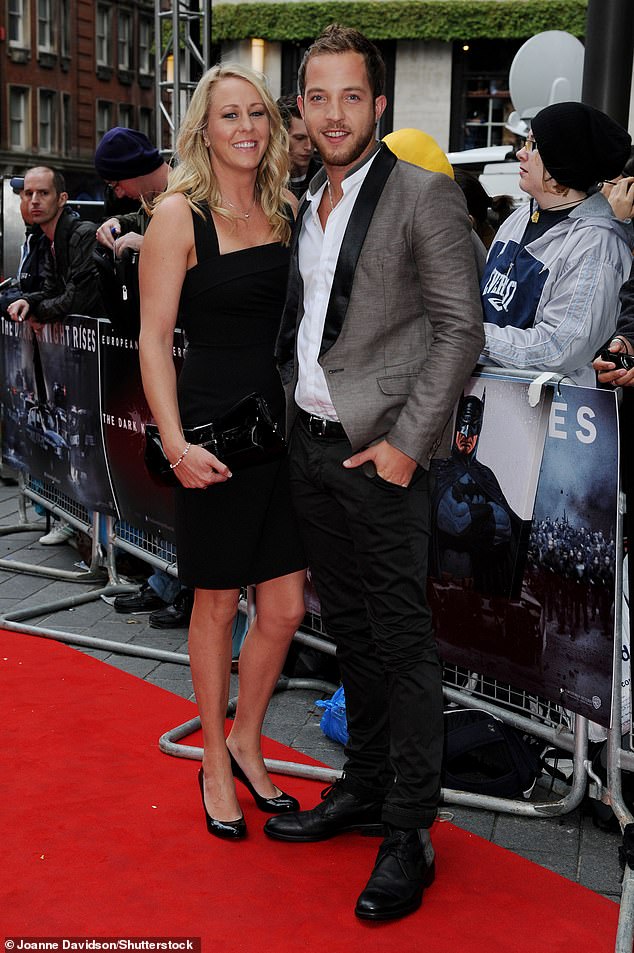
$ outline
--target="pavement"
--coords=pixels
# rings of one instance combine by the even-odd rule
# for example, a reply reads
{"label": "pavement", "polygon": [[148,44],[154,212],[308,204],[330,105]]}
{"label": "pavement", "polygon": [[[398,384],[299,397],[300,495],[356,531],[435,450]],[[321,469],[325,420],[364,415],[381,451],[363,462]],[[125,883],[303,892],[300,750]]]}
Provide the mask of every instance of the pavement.
{"label": "pavement", "polygon": [[[618,903],[621,891],[618,852],[622,840],[620,834],[607,832],[595,826],[588,801],[573,812],[553,817],[537,818],[447,804],[441,807],[441,818],[545,867]],[[120,615],[102,598],[97,597],[92,601],[63,610],[33,615],[28,624],[104,639],[187,654],[187,629],[159,630],[150,628],[147,614]],[[294,689],[274,695],[263,726],[266,735],[333,768],[342,768],[343,747],[325,737],[320,727],[321,710],[314,704],[324,693],[316,690]],[[49,578],[4,568],[0,572],[0,616],[21,609],[32,609],[103,586],[104,582],[86,584]],[[81,650],[105,662],[187,699],[195,700],[188,666],[173,662],[122,655],[109,651],[87,648]],[[0,558],[60,569],[74,569],[81,558],[77,550],[68,545],[44,546],[37,541],[45,530],[42,520],[42,529],[16,532],[0,536]],[[19,525],[19,488],[0,479],[0,529]],[[549,778],[538,782],[532,799],[545,800]],[[27,502],[28,521],[40,519]],[[237,693],[237,677],[232,674],[232,694]]]}

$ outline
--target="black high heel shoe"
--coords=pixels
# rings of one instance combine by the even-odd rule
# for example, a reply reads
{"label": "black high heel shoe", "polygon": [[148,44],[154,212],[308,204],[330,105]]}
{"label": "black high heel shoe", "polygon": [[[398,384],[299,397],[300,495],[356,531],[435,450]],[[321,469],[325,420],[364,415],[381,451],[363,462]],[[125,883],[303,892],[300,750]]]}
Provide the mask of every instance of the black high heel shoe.
{"label": "black high heel shoe", "polygon": [[300,803],[292,796],[283,792],[279,795],[273,798],[267,798],[260,795],[254,788],[252,784],[229,750],[232,772],[233,776],[245,786],[252,796],[258,808],[262,811],[269,813],[283,813],[300,810]]}
{"label": "black high heel shoe", "polygon": [[198,772],[198,777],[207,827],[209,833],[220,838],[230,840],[236,840],[244,838],[247,833],[247,829],[245,820],[243,816],[233,821],[223,821],[212,818],[209,814],[205,805],[204,792],[204,775],[202,767]]}

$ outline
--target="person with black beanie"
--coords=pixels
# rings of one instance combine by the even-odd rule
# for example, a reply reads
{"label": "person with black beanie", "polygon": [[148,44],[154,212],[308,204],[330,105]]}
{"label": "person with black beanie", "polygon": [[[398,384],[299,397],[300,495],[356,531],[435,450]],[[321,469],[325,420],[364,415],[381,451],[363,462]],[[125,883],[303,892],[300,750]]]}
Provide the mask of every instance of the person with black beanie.
{"label": "person with black beanie", "polygon": [[523,147],[517,153],[520,165],[520,187],[531,198],[502,224],[491,247],[481,284],[486,340],[481,363],[535,371],[549,371],[593,387],[595,376],[591,363],[597,351],[614,331],[619,305],[619,290],[630,271],[632,261],[631,230],[616,218],[604,195],[592,188],[620,173],[630,155],[631,138],[621,126],[604,113],[584,103],[570,102],[549,105],[536,115]]}

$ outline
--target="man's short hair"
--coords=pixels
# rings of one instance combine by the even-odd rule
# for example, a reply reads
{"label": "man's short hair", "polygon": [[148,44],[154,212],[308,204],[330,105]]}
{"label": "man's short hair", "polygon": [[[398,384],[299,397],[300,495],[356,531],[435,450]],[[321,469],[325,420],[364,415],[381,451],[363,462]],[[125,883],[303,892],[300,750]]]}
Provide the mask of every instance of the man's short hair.
{"label": "man's short hair", "polygon": [[338,24],[330,24],[306,51],[299,68],[298,75],[298,85],[300,93],[303,97],[305,90],[305,75],[308,62],[313,56],[351,52],[356,52],[362,55],[364,59],[369,83],[374,99],[384,94],[385,85],[385,65],[382,57],[377,47],[360,32],[352,28],[342,26]]}
{"label": "man's short hair", "polygon": [[37,166],[28,169],[25,176],[31,172],[40,171],[50,172],[52,175],[52,181],[53,187],[57,195],[67,191],[66,186],[65,179],[62,173],[55,168],[48,166]]}
{"label": "man's short hair", "polygon": [[285,129],[289,131],[292,119],[302,119],[301,113],[297,104],[297,96],[292,94],[280,97],[277,101],[277,104]]}

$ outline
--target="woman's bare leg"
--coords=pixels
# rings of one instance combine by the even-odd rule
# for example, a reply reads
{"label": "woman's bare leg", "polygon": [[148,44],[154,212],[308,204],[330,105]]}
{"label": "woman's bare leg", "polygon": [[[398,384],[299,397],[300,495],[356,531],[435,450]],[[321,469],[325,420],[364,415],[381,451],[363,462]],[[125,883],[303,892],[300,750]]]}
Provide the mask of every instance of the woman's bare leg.
{"label": "woman's bare leg", "polygon": [[217,820],[232,821],[240,818],[242,812],[237,798],[225,741],[225,723],[228,700],[231,663],[232,628],[238,604],[239,590],[210,590],[196,589],[189,631],[189,650],[193,683],[203,731],[203,767],[205,786],[205,801],[208,813]]}
{"label": "woman's bare leg", "polygon": [[277,682],[293,636],[304,615],[304,585],[305,573],[300,571],[259,584],[256,591],[256,615],[240,652],[239,669],[239,699],[233,725],[227,740],[228,747],[258,793],[264,797],[276,797],[280,793],[267,774],[261,754],[261,729],[269,701]]}

